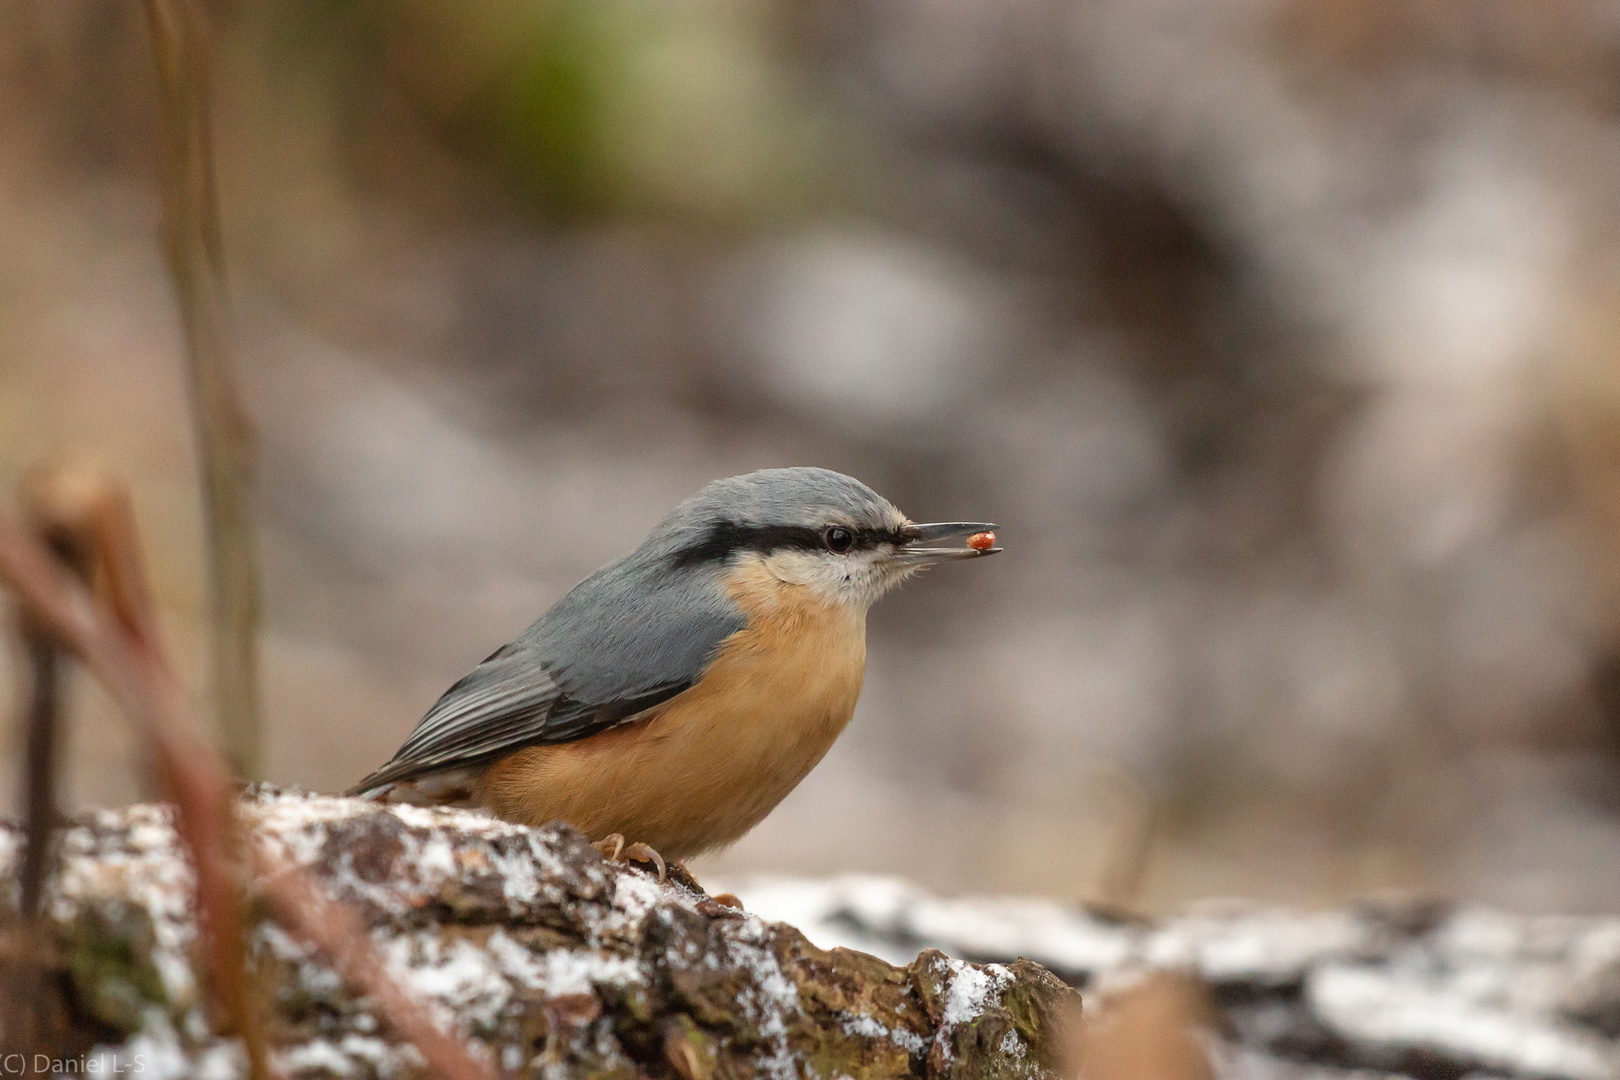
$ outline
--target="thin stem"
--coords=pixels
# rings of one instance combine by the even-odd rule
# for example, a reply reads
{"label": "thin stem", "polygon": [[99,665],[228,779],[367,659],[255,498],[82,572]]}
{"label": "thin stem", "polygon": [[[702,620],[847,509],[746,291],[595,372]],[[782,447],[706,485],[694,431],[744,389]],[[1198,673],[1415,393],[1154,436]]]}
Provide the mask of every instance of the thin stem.
{"label": "thin stem", "polygon": [[257,548],[250,505],[256,474],[256,441],[236,388],[208,102],[208,33],[195,0],[145,0],[158,76],[165,185],[165,251],[180,310],[186,342],[192,417],[197,439],[208,538],[212,635],[212,694],[227,756],[238,777],[258,777],[262,748],[258,702],[257,636],[260,608]]}
{"label": "thin stem", "polygon": [[31,672],[31,696],[29,705],[25,773],[26,845],[20,883],[22,911],[26,919],[38,918],[49,861],[50,834],[57,817],[56,780],[57,738],[61,692],[57,647],[41,635],[30,633],[25,637]]}

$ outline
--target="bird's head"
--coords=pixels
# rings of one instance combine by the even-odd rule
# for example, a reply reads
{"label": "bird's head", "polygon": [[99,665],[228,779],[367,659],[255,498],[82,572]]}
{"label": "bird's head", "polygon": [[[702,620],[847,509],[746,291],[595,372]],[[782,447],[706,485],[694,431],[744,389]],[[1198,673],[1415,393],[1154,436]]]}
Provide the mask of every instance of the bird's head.
{"label": "bird's head", "polygon": [[968,547],[967,538],[993,530],[991,523],[913,523],[888,501],[854,478],[816,467],[765,470],[713,482],[674,511],[661,527],[673,563],[682,568],[754,557],[780,582],[812,588],[828,600],[864,610],[900,581],[937,562],[982,557],[1002,550],[992,546]]}

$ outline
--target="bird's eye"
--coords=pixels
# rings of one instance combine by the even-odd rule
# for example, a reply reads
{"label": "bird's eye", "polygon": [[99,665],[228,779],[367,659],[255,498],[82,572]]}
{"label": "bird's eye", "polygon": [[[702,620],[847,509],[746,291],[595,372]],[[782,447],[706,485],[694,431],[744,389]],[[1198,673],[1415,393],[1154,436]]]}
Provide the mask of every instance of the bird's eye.
{"label": "bird's eye", "polygon": [[830,551],[841,554],[849,551],[853,544],[853,534],[847,529],[842,527],[835,526],[827,528],[824,532],[824,542]]}

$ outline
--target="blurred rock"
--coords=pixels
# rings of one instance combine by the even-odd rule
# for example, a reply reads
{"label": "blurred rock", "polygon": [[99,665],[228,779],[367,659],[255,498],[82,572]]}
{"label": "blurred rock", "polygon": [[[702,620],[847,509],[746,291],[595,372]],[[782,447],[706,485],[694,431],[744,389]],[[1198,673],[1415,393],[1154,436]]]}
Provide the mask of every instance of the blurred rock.
{"label": "blurred rock", "polygon": [[[892,879],[850,878],[822,881],[769,878],[729,883],[751,912],[790,920],[820,945],[868,949],[897,961],[929,947],[984,963],[1027,955],[1087,991],[1087,1016],[1107,1016],[1107,1001],[1166,973],[1207,989],[1212,1008],[1207,1014],[1196,988],[1138,997],[1125,1011],[1150,1027],[1162,1051],[1183,1025],[1200,1028],[1221,1079],[1343,1075],[1359,1070],[1413,1077],[1483,1075],[1608,1080],[1620,1075],[1620,1034],[1614,1027],[1614,969],[1620,954],[1620,919],[1514,915],[1467,905],[1390,901],[1314,913],[1299,913],[1244,903],[1208,904],[1160,922],[1134,921],[1113,913],[1021,899],[936,897]],[[1182,1056],[1171,1077],[1197,1068]]]}

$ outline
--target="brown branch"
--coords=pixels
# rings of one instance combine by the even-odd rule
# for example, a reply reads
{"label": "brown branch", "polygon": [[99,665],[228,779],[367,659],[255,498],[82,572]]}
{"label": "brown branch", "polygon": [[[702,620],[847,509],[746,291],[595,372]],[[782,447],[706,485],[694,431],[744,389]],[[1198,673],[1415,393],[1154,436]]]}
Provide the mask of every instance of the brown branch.
{"label": "brown branch", "polygon": [[25,919],[32,921],[38,917],[47,873],[50,835],[58,817],[56,786],[61,685],[57,649],[48,637],[25,627],[23,635],[30,668],[30,695],[24,769],[25,811],[24,831],[26,844],[20,878],[21,910]]}
{"label": "brown branch", "polygon": [[1159,826],[1157,809],[1153,795],[1133,772],[1117,762],[1109,762],[1102,778],[1101,788],[1110,794],[1118,813],[1097,881],[1096,897],[1104,906],[1124,911],[1129,910],[1139,896]]}
{"label": "brown branch", "polygon": [[[30,922],[38,917],[47,872],[50,834],[59,816],[56,793],[59,747],[62,736],[61,701],[64,689],[58,646],[53,638],[25,615],[19,622],[30,666],[30,697],[24,773],[26,846],[20,881],[22,912]],[[36,535],[51,549],[58,561],[82,577],[90,573],[89,553],[79,524],[61,510],[60,485],[50,482],[58,474],[38,472],[25,479],[22,492],[24,510]]]}
{"label": "brown branch", "polygon": [[[52,835],[61,818],[56,791],[62,733],[62,701],[65,681],[61,653],[53,638],[24,613],[18,621],[30,669],[30,689],[24,769],[24,846],[20,880],[20,912],[22,917],[8,945],[16,961],[5,982],[16,1026],[11,1043],[31,1054],[51,1049],[65,1019],[55,997],[49,993],[47,975],[50,950],[43,930],[43,902],[50,861]],[[34,521],[41,541],[51,546],[60,561],[83,574],[82,560],[67,537]]]}
{"label": "brown branch", "polygon": [[[198,909],[209,944],[211,984],[225,998],[219,1004],[248,1044],[254,1077],[265,1076],[263,1038],[248,1013],[240,903],[234,874],[230,778],[221,759],[192,733],[196,730],[189,703],[154,634],[150,611],[137,606],[125,614],[111,615],[44,548],[7,519],[0,517],[0,578],[12,586],[25,612],[64,646],[76,653],[107,687],[154,752],[164,784],[177,806],[177,829],[191,850],[198,878]],[[287,868],[254,845],[253,860],[265,880],[265,893],[277,922],[330,957],[339,969],[375,999],[386,1021],[417,1046],[435,1074],[462,1080],[492,1080],[494,1073],[434,1024],[426,1008],[390,976],[352,911],[323,897],[301,872]],[[133,519],[119,512],[93,516],[101,524],[94,545],[111,577],[124,572],[133,576],[121,583],[108,582],[113,597],[145,597],[133,535],[119,524]]]}
{"label": "brown branch", "polygon": [[20,491],[28,517],[38,530],[55,539],[52,547],[65,542],[74,546],[75,570],[92,579],[98,592],[128,636],[150,648],[160,647],[153,607],[146,589],[132,502],[127,488],[110,469],[92,461],[32,469],[24,476]]}
{"label": "brown branch", "polygon": [[201,467],[209,550],[212,635],[212,691],[227,756],[238,776],[258,776],[262,741],[259,723],[256,638],[260,603],[256,544],[250,502],[255,479],[256,445],[251,425],[242,408],[234,374],[208,102],[208,31],[195,0],[145,0],[158,76],[165,185],[165,249],[186,337],[191,405]]}

